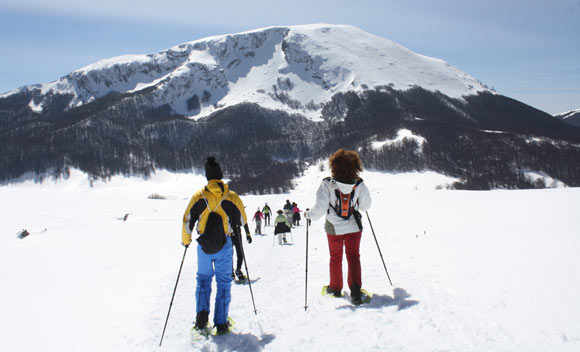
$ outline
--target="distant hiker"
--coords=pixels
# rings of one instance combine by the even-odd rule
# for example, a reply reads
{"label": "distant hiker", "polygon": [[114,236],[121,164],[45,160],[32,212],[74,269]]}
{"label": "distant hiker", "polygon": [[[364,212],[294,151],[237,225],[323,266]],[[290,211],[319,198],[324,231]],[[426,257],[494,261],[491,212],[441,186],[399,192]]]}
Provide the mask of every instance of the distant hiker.
{"label": "distant hiker", "polygon": [[265,205],[262,210],[264,216],[265,222],[265,226],[270,226],[270,222],[271,214],[272,212],[270,207],[269,207],[267,202],[266,201]]}
{"label": "distant hiker", "polygon": [[261,225],[261,221],[264,217],[259,207],[256,212],[255,211],[252,221],[253,219],[256,223],[255,233],[258,234],[262,234]]}
{"label": "distant hiker", "polygon": [[283,211],[278,209],[277,214],[278,214],[274,221],[275,223],[275,227],[274,236],[278,235],[278,244],[285,244],[287,243],[286,234],[291,232],[291,227],[287,217],[285,216]]}
{"label": "distant hiker", "polygon": [[296,203],[293,203],[292,213],[293,211],[292,221],[293,225],[298,226],[299,226],[299,222],[301,219],[300,212],[301,212]]}
{"label": "distant hiker", "polygon": [[220,167],[215,158],[210,156],[205,163],[205,171],[208,184],[193,195],[187,207],[183,217],[182,242],[184,246],[188,246],[192,241],[192,232],[197,223],[198,238],[197,255],[196,316],[195,328],[202,329],[207,328],[210,309],[210,296],[213,277],[215,272],[217,288],[215,301],[213,322],[217,328],[218,333],[226,333],[229,329],[228,315],[230,301],[232,259],[232,236],[235,226],[244,226],[246,232],[247,242],[252,243],[243,202],[237,194],[229,189],[228,185],[222,181],[223,175]]}
{"label": "distant hiker", "polygon": [[[292,224],[292,218],[293,214],[292,209],[293,207],[289,200],[286,200],[286,202],[284,206],[283,207],[284,213],[286,216],[289,224]],[[292,225],[289,226],[292,227]]]}
{"label": "distant hiker", "polygon": [[362,284],[360,258],[359,250],[362,231],[362,225],[360,211],[367,211],[371,205],[370,192],[359,175],[362,170],[361,161],[357,152],[339,149],[329,159],[331,173],[332,177],[324,178],[316,193],[316,203],[308,213],[308,219],[316,220],[326,214],[325,230],[327,234],[330,256],[330,282],[328,286],[327,293],[340,297],[343,285],[342,264],[343,248],[345,248],[348,265],[348,285],[350,289],[353,303],[361,303],[361,288]]}
{"label": "distant hiker", "polygon": [[307,208],[306,209],[304,212],[304,216],[306,220],[307,224],[307,226],[311,226],[311,219],[309,217],[309,210],[311,209]]}

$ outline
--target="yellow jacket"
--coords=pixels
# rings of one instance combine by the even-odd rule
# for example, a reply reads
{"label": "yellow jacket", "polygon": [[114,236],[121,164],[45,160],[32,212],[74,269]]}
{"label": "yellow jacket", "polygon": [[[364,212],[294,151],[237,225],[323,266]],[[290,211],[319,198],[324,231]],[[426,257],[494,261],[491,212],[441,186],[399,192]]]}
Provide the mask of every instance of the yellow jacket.
{"label": "yellow jacket", "polygon": [[224,230],[226,235],[232,235],[234,225],[243,226],[247,224],[247,218],[242,200],[237,194],[229,189],[228,185],[221,180],[211,179],[204,188],[196,192],[192,197],[183,216],[182,241],[183,245],[189,245],[192,241],[192,231],[197,221],[197,230],[198,234],[203,234],[209,213],[213,210],[222,217]]}

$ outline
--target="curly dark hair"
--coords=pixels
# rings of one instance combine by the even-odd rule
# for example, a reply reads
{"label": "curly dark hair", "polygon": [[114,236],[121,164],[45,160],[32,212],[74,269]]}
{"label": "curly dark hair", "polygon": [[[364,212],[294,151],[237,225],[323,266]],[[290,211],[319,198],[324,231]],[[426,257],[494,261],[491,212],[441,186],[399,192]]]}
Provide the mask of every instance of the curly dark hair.
{"label": "curly dark hair", "polygon": [[356,151],[349,150],[345,150],[341,148],[334,153],[329,159],[330,168],[332,176],[337,181],[349,184],[355,183],[358,178],[359,172],[363,171],[360,157]]}

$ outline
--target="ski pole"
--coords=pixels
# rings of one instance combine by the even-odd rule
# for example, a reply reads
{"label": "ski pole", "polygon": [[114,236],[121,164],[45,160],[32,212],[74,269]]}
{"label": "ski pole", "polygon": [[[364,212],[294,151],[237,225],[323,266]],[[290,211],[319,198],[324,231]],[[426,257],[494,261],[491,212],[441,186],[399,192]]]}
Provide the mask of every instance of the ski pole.
{"label": "ski pole", "polygon": [[392,282],[388,273],[386,265],[378,242],[369,216],[368,211],[366,213],[368,221],[372,231],[378,250],[382,261],[383,265],[391,286],[393,286]]}
{"label": "ski pole", "polygon": [[166,328],[168,321],[173,302],[181,272],[186,254],[189,245],[186,245],[185,248],[183,256],[179,270],[175,286],[171,300],[167,316],[164,327],[159,346],[161,347],[161,346]]}
{"label": "ski pole", "polygon": [[243,241],[241,237],[241,232],[238,227],[238,229],[237,234],[239,238],[238,239],[240,244],[240,248],[242,252],[242,255],[245,267],[250,291],[253,305],[254,309],[255,315],[257,315],[257,310],[255,304],[251,283],[250,275],[249,275],[247,263],[243,247]]}
{"label": "ski pole", "polygon": [[308,273],[308,249],[309,237],[309,233],[308,229],[309,229],[308,223],[307,222],[306,231],[306,260],[305,279],[305,303],[304,307],[306,312],[308,307],[307,300],[307,293]]}

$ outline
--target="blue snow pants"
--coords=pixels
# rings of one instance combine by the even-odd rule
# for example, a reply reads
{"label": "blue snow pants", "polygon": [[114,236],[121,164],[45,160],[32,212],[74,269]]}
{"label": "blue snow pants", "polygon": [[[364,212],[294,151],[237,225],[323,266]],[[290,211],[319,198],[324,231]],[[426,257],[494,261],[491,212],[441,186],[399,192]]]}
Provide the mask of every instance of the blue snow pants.
{"label": "blue snow pants", "polygon": [[220,251],[214,254],[207,254],[202,250],[201,245],[197,245],[197,260],[198,264],[196,294],[196,312],[205,311],[210,312],[210,302],[212,278],[216,275],[217,291],[215,301],[214,324],[224,324],[227,322],[230,300],[231,302],[232,260],[232,244],[231,239],[228,235],[226,243]]}

